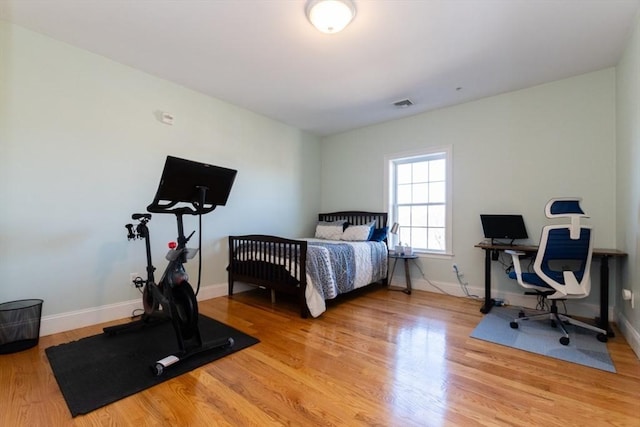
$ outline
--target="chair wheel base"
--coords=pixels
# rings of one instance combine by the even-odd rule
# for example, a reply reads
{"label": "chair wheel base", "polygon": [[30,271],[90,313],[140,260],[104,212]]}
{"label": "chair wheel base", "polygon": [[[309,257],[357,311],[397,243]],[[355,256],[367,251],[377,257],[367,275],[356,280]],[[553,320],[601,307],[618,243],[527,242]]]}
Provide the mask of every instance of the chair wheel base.
{"label": "chair wheel base", "polygon": [[559,340],[560,344],[564,345],[565,346],[569,344],[570,343],[570,339],[567,337],[561,337]]}
{"label": "chair wheel base", "polygon": [[513,329],[518,329],[518,323],[514,321],[513,321],[511,322],[510,323],[510,327]]}
{"label": "chair wheel base", "polygon": [[598,341],[605,343],[608,341],[608,338],[606,334],[600,333],[597,336]]}

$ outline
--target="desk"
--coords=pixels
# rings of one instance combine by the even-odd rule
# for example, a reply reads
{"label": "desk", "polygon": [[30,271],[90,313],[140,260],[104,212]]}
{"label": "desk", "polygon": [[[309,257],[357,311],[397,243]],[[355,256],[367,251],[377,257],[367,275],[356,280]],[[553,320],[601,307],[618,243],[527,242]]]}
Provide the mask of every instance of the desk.
{"label": "desk", "polygon": [[[600,269],[600,317],[595,320],[599,327],[608,331],[608,335],[612,337],[615,336],[609,326],[608,317],[609,287],[609,258],[616,257],[624,257],[628,254],[615,249],[606,249],[594,248],[593,253],[593,258],[600,258],[601,262]],[[490,311],[494,303],[491,297],[491,267],[492,253],[497,253],[509,250],[516,250],[530,254],[534,254],[538,251],[538,246],[528,245],[506,245],[486,243],[480,243],[473,246],[485,250],[485,301],[480,311],[485,314]]]}
{"label": "desk", "polygon": [[[412,288],[410,274],[410,270],[409,261],[413,259],[414,260],[419,257],[416,255],[405,255],[393,253],[389,253],[389,258],[393,258],[394,262],[391,274],[389,277],[388,288],[391,290],[399,290],[411,296]],[[395,269],[398,259],[404,260],[404,264],[406,284],[406,289],[395,289],[391,288],[391,283]]]}

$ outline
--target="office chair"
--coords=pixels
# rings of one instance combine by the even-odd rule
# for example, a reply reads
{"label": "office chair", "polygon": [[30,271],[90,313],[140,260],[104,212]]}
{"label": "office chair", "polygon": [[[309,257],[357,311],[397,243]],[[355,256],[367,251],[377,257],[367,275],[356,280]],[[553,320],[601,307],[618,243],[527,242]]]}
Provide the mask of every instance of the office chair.
{"label": "office chair", "polygon": [[543,227],[538,250],[533,266],[533,272],[523,271],[520,258],[525,253],[511,250],[505,251],[512,255],[513,269],[509,274],[510,278],[517,280],[519,284],[528,290],[525,294],[534,294],[551,302],[550,312],[532,316],[525,316],[523,311],[519,313],[520,317],[510,323],[511,328],[516,329],[521,321],[549,319],[553,327],[559,326],[563,333],[559,341],[563,345],[569,345],[570,339],[564,324],[571,324],[598,332],[597,339],[602,342],[607,342],[607,332],[603,329],[581,322],[563,314],[559,314],[556,302],[560,300],[584,298],[589,295],[591,286],[590,279],[590,270],[593,248],[593,235],[591,226],[580,225],[580,219],[588,217],[580,206],[581,198],[554,198],[546,204],[545,213],[548,218],[570,218],[570,224],[550,225]]}

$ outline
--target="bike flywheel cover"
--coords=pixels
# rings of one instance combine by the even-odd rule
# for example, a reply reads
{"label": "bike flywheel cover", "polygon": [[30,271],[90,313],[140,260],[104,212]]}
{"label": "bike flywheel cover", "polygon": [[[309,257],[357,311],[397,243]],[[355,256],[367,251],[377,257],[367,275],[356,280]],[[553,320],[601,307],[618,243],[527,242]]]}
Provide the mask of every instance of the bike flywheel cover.
{"label": "bike flywheel cover", "polygon": [[184,281],[183,283],[172,288],[173,297],[173,301],[175,305],[173,314],[176,318],[177,322],[180,326],[180,330],[184,339],[188,339],[194,336],[198,331],[198,309],[197,300],[191,286],[188,282]]}

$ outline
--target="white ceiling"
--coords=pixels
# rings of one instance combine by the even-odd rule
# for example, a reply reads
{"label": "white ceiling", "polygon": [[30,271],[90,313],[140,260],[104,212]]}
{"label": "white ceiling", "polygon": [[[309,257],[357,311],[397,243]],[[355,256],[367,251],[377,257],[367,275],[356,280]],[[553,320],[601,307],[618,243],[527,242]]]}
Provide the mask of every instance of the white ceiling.
{"label": "white ceiling", "polygon": [[[616,65],[636,22],[640,0],[354,0],[358,12],[353,22],[340,34],[324,35],[310,25],[304,13],[306,0],[0,0],[0,18],[280,121],[320,135],[331,134],[609,67]],[[395,108],[392,103],[409,97],[416,105],[405,109]]]}

